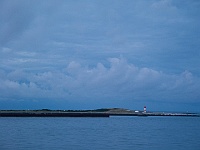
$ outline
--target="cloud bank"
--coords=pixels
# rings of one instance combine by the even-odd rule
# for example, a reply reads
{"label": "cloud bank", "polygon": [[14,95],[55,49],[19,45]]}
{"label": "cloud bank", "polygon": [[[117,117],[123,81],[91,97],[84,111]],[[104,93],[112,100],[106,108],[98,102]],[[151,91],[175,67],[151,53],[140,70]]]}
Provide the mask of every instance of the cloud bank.
{"label": "cloud bank", "polygon": [[199,102],[200,96],[198,90],[200,87],[200,79],[193,76],[191,72],[185,71],[180,74],[166,74],[162,72],[148,68],[140,68],[128,62],[123,58],[108,58],[109,66],[106,66],[99,62],[95,67],[83,66],[78,62],[74,61],[70,62],[66,67],[59,71],[51,71],[38,73],[34,73],[21,70],[13,70],[8,72],[1,70],[0,73],[0,99],[2,100],[25,99],[23,100],[43,99],[58,100],[60,99],[68,101],[105,101],[112,98],[113,104],[119,100],[128,101],[154,100],[163,101],[169,101],[173,102],[174,100],[184,102],[191,98],[190,102]]}

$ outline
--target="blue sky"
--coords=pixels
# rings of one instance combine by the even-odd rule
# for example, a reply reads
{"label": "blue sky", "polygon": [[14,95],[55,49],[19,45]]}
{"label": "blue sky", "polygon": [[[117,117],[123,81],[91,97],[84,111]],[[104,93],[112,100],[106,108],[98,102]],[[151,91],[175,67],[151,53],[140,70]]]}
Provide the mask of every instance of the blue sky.
{"label": "blue sky", "polygon": [[0,109],[38,109],[42,108],[59,109],[91,109],[109,107],[120,107],[132,109],[142,109],[145,104],[148,110],[171,111],[199,111],[200,103],[200,24],[200,2],[197,0],[124,0],[58,0],[0,0]]}

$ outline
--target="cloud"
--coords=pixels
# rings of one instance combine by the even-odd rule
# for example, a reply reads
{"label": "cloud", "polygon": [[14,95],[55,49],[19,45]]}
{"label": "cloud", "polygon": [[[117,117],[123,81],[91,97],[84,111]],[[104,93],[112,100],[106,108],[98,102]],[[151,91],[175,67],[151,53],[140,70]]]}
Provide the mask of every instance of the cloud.
{"label": "cloud", "polygon": [[171,0],[159,0],[161,1],[157,1],[152,4],[152,7],[157,8],[161,9],[160,8],[162,9],[165,8],[175,7],[173,5],[172,7]]}
{"label": "cloud", "polygon": [[3,47],[1,51],[1,52],[6,53],[8,53],[12,51],[10,48],[4,47]]}
{"label": "cloud", "polygon": [[66,68],[61,71],[52,72],[32,73],[21,70],[16,70],[9,72],[1,71],[0,74],[1,78],[0,82],[1,100],[5,98],[10,99],[62,99],[68,101],[78,100],[79,101],[92,101],[90,100],[104,101],[109,98],[113,100],[113,104],[119,100],[124,100],[138,101],[152,99],[160,101],[188,101],[197,101],[200,97],[197,91],[199,88],[199,78],[193,76],[191,72],[187,71],[180,74],[170,75],[148,68],[141,68],[129,63],[123,58],[110,58],[108,61],[110,65],[106,68],[102,63],[98,63],[95,67],[91,68],[87,66],[83,66],[79,63],[74,61],[70,62]]}
{"label": "cloud", "polygon": [[16,38],[23,34],[24,31],[28,28],[30,24],[32,19],[29,19],[33,17],[33,13],[31,9],[28,8],[31,6],[32,2],[24,1],[3,1],[1,2],[0,11],[0,19],[1,17],[0,26],[1,26],[0,31],[1,36],[0,37],[0,45],[3,46],[3,45],[7,45],[8,42],[11,42]]}
{"label": "cloud", "polygon": [[199,2],[195,1],[186,2],[169,0],[149,1],[116,0],[106,1],[57,1],[53,0],[45,1],[28,1],[24,0],[16,1],[12,1],[1,0],[0,5],[0,80],[1,99],[42,99],[56,99],[82,101],[103,101],[106,99],[113,103],[126,100],[135,101],[156,100],[168,102],[177,101],[198,101],[199,97],[199,78],[200,74],[199,49],[199,22]]}

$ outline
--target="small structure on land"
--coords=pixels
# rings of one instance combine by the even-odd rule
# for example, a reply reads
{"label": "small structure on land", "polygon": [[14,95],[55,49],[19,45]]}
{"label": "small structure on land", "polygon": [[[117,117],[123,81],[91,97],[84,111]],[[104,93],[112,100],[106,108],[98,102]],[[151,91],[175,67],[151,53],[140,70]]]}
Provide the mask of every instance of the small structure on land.
{"label": "small structure on land", "polygon": [[142,112],[146,113],[146,106],[144,106],[144,111]]}

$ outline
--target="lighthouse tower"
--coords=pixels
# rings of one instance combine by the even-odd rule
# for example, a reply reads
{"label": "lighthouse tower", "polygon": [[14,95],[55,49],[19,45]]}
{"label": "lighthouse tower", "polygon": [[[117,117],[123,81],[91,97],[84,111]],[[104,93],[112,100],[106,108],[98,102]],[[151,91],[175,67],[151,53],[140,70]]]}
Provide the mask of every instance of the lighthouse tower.
{"label": "lighthouse tower", "polygon": [[144,113],[146,113],[146,106],[144,106]]}

